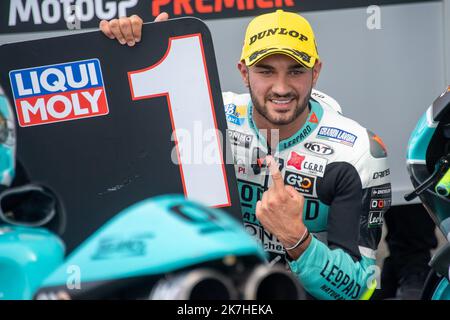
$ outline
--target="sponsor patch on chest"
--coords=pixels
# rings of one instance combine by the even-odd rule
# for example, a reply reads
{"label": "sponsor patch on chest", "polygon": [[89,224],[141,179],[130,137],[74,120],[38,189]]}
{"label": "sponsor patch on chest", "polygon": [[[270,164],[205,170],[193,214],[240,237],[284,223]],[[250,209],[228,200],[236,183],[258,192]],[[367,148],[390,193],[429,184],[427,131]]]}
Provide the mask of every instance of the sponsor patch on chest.
{"label": "sponsor patch on chest", "polygon": [[235,145],[247,148],[250,148],[251,144],[253,140],[253,136],[233,130],[232,130],[227,129],[229,130],[227,130],[230,141],[232,143]]}
{"label": "sponsor patch on chest", "polygon": [[298,171],[302,173],[315,176],[322,177],[324,176],[325,170],[328,160],[326,159],[310,155],[306,155],[300,154],[294,151],[291,151],[287,162],[287,167]]}
{"label": "sponsor patch on chest", "polygon": [[329,146],[323,143],[317,142],[308,142],[304,144],[304,146],[308,151],[321,155],[330,155],[334,153],[334,149]]}
{"label": "sponsor patch on chest", "polygon": [[240,126],[244,124],[247,113],[247,110],[245,105],[235,106],[237,105],[230,103],[232,104],[226,104],[224,107],[227,121],[236,125]]}
{"label": "sponsor patch on chest", "polygon": [[285,172],[284,181],[286,185],[289,185],[294,187],[295,189],[301,193],[308,195],[313,195],[316,183],[316,178],[297,173],[287,170]]}
{"label": "sponsor patch on chest", "polygon": [[319,130],[318,135],[317,133],[317,138],[323,139],[336,142],[347,145],[351,147],[353,147],[354,143],[356,142],[357,136],[351,133],[338,128],[322,126]]}

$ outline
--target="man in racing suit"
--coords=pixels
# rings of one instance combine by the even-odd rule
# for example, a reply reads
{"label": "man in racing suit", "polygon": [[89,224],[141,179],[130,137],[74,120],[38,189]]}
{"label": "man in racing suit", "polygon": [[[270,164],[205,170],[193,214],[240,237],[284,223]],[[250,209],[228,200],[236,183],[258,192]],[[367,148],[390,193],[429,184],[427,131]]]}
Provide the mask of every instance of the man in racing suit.
{"label": "man in racing suit", "polygon": [[285,258],[285,251],[282,244],[262,227],[255,215],[256,204],[271,183],[271,179],[264,172],[262,160],[266,154],[271,154],[277,159],[285,184],[292,186],[304,196],[303,221],[307,228],[314,236],[306,251],[297,259],[288,261],[292,271],[296,273],[305,289],[314,297],[324,299],[352,299],[359,298],[367,288],[366,282],[375,271],[376,250],[381,237],[381,230],[384,212],[390,207],[391,193],[385,147],[378,137],[355,122],[341,115],[339,105],[332,99],[319,91],[313,91],[309,103],[310,110],[306,122],[296,133],[287,139],[280,141],[276,150],[270,150],[252,119],[253,107],[249,94],[239,95],[229,92],[223,94],[228,123],[229,138],[232,143],[244,222],[246,230],[262,243],[271,260]]}
{"label": "man in racing suit", "polygon": [[[379,137],[341,114],[339,105],[331,98],[320,92],[312,90],[316,83],[321,67],[312,30],[308,22],[299,15],[279,10],[273,13],[258,16],[248,25],[242,55],[238,68],[251,94],[240,95],[229,92],[223,94],[229,137],[232,147],[245,227],[264,247],[273,263],[286,261],[308,293],[317,299],[359,299],[369,297],[374,289],[372,280],[376,277],[375,260],[376,250],[380,239],[384,213],[390,205],[391,191],[385,146]],[[100,29],[110,38],[131,46],[140,40],[142,21],[138,16],[101,22]],[[163,13],[155,21],[168,19],[167,14]]]}

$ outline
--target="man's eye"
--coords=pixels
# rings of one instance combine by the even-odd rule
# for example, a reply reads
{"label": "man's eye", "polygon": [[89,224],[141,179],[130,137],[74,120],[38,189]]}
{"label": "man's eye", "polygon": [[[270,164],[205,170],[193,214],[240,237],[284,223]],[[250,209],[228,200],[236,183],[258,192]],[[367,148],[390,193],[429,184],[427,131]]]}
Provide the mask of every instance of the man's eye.
{"label": "man's eye", "polygon": [[298,70],[291,70],[289,73],[292,75],[299,75],[304,73],[305,71],[300,69]]}
{"label": "man's eye", "polygon": [[273,72],[273,70],[264,68],[260,68],[256,69],[256,72],[260,74],[272,74]]}

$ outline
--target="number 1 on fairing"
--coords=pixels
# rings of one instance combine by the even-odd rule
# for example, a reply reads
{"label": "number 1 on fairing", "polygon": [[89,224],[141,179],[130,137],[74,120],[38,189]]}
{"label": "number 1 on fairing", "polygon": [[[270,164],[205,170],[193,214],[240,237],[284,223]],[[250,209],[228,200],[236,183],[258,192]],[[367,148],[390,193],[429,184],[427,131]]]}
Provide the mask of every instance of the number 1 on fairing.
{"label": "number 1 on fairing", "polygon": [[200,122],[205,130],[214,129],[218,133],[212,97],[210,90],[206,62],[200,33],[170,38],[168,48],[162,59],[155,64],[144,69],[128,72],[132,100],[150,99],[155,97],[166,96],[168,105],[172,128],[175,138],[179,166],[184,193],[188,199],[201,201],[207,205],[217,207],[231,206],[227,180],[219,136],[213,146],[214,150],[212,164],[197,164],[191,163],[188,153],[183,151],[192,147],[187,139],[178,140],[176,133],[179,129],[187,130],[194,138],[194,128],[195,122]]}

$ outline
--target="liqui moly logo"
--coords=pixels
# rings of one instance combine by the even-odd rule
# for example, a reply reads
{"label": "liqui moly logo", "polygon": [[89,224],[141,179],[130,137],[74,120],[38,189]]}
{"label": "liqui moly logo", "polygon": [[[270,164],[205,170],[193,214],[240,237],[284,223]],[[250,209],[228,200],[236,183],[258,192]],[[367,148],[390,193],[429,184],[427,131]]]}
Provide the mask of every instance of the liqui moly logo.
{"label": "liqui moly logo", "polygon": [[18,121],[21,127],[32,126],[105,115],[109,112],[99,59],[91,59],[89,60],[77,61],[17,70],[13,70],[9,74]]}

